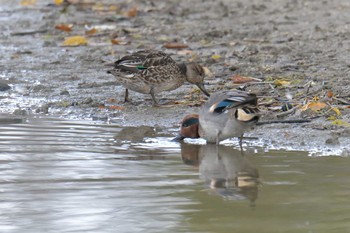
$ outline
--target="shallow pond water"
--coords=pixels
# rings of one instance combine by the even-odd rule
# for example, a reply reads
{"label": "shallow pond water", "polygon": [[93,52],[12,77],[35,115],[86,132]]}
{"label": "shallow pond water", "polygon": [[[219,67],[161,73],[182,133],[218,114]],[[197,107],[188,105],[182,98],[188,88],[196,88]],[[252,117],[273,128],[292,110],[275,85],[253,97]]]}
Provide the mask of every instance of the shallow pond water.
{"label": "shallow pond water", "polygon": [[350,217],[349,206],[350,182],[349,177],[350,158],[330,156],[326,157],[310,157],[304,152],[267,151],[258,147],[241,152],[230,146],[223,146],[179,144],[170,142],[170,138],[157,136],[138,142],[120,141],[119,137],[129,131],[116,126],[83,121],[71,121],[38,118],[22,120],[18,119],[1,119],[0,127],[0,233],[25,232],[206,232],[350,232]]}

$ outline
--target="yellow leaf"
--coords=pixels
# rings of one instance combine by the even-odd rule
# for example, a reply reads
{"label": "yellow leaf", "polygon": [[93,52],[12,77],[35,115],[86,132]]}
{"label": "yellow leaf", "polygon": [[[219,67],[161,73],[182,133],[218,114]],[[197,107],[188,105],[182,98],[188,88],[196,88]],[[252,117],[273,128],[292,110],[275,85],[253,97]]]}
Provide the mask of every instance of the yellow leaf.
{"label": "yellow leaf", "polygon": [[337,117],[333,115],[333,116],[328,117],[327,120],[332,121],[338,120],[337,119]]}
{"label": "yellow leaf", "polygon": [[108,10],[111,11],[116,11],[120,8],[118,6],[112,5],[110,6],[109,6]]}
{"label": "yellow leaf", "polygon": [[274,84],[277,86],[286,86],[291,84],[291,82],[289,81],[284,80],[280,79],[276,79],[275,81],[274,79]]}
{"label": "yellow leaf", "polygon": [[54,4],[58,6],[62,4],[64,0],[54,0]]}
{"label": "yellow leaf", "polygon": [[318,96],[315,96],[311,99],[316,102],[317,101],[320,99]]}
{"label": "yellow leaf", "polygon": [[215,60],[217,59],[220,59],[222,57],[219,55],[215,54],[210,57]]}
{"label": "yellow leaf", "polygon": [[87,39],[85,37],[81,36],[74,36],[66,38],[64,42],[63,41],[63,46],[74,46],[87,45]]}
{"label": "yellow leaf", "polygon": [[335,107],[331,107],[331,108],[339,117],[341,114],[341,113],[339,109],[340,108]]}
{"label": "yellow leaf", "polygon": [[21,4],[19,5],[28,6],[36,4],[36,0],[23,0],[19,3]]}
{"label": "yellow leaf", "polygon": [[331,124],[335,125],[340,126],[350,127],[350,124],[347,122],[337,119],[338,120],[334,120]]}

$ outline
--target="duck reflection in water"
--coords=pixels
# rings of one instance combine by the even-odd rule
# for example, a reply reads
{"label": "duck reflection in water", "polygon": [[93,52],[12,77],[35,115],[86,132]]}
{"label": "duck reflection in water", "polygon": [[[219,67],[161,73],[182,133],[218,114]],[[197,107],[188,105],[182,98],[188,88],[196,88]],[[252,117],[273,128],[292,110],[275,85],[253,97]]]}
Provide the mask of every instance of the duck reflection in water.
{"label": "duck reflection in water", "polygon": [[188,165],[198,167],[200,176],[200,178],[204,180],[209,189],[209,194],[219,195],[225,199],[232,200],[239,200],[248,199],[253,207],[258,196],[259,175],[258,170],[251,165],[245,155],[244,157],[240,151],[228,146],[211,144],[201,145],[196,145],[184,143],[181,143],[181,154],[183,162]]}

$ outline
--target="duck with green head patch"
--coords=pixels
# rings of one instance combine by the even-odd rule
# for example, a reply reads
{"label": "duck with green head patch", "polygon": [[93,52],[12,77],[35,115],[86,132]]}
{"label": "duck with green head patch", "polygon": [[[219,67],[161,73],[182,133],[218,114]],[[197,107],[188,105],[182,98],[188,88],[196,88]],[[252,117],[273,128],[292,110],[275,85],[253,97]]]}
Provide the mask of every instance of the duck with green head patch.
{"label": "duck with green head patch", "polygon": [[236,91],[230,91],[214,93],[209,99],[201,108],[198,115],[194,114],[186,116],[181,122],[180,133],[174,140],[178,141],[187,138],[195,138],[200,137],[204,139],[209,143],[214,143],[219,144],[220,141],[234,137],[239,137],[241,145],[244,132],[245,132],[254,126],[260,118],[260,113],[257,107],[257,99],[256,95],[242,91],[234,90]]}
{"label": "duck with green head patch", "polygon": [[154,51],[146,50],[144,51],[140,51],[123,57],[114,63],[114,69],[108,71],[108,73],[112,74],[117,77],[117,81],[126,88],[125,97],[125,101],[128,101],[128,89],[145,94],[150,94],[153,101],[153,105],[158,105],[158,102],[155,96],[158,93],[165,91],[170,91],[176,89],[181,86],[187,81],[198,86],[201,91],[208,96],[210,95],[204,86],[204,78],[208,71],[207,69],[196,63],[190,63],[186,64],[182,63],[178,64],[168,55],[160,51]]}

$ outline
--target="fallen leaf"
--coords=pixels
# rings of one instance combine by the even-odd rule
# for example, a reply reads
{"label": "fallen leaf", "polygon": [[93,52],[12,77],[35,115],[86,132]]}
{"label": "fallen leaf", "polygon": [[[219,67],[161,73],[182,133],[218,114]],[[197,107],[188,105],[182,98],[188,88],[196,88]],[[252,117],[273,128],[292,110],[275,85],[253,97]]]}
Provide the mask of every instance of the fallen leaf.
{"label": "fallen leaf", "polygon": [[118,6],[114,5],[110,5],[108,8],[109,11],[116,11],[120,8]]}
{"label": "fallen leaf", "polygon": [[91,28],[93,29],[87,30],[86,29],[85,34],[88,35],[93,35],[97,33],[97,29],[95,28]]}
{"label": "fallen leaf", "polygon": [[54,0],[54,4],[58,6],[62,4],[64,1],[65,0]]}
{"label": "fallen leaf", "polygon": [[334,116],[329,116],[327,119],[327,120],[332,121],[337,120],[337,117],[333,115]]}
{"label": "fallen leaf", "polygon": [[133,17],[137,16],[138,11],[137,7],[133,7],[127,12],[127,16],[129,17]]}
{"label": "fallen leaf", "polygon": [[85,37],[81,36],[74,36],[66,38],[62,45],[65,46],[74,46],[87,45],[87,39]]}
{"label": "fallen leaf", "polygon": [[114,110],[123,110],[126,109],[122,106],[109,106],[109,109]]}
{"label": "fallen leaf", "polygon": [[125,45],[130,43],[130,41],[128,41],[124,38],[113,38],[115,39],[111,39],[111,43],[117,45]]}
{"label": "fallen leaf", "polygon": [[170,42],[166,43],[162,46],[169,49],[179,49],[188,48],[188,45],[181,43],[173,42]]}
{"label": "fallen leaf", "polygon": [[327,105],[326,103],[322,102],[311,102],[303,106],[301,110],[304,111],[308,109],[312,110],[313,111],[318,111],[326,107]]}
{"label": "fallen leaf", "polygon": [[250,82],[260,82],[263,80],[256,78],[243,76],[239,75],[236,75],[232,77],[231,78],[233,82],[233,83],[238,84]]}
{"label": "fallen leaf", "polygon": [[350,127],[350,123],[344,121],[339,119],[335,120],[331,123],[331,124],[335,125],[340,126]]}
{"label": "fallen leaf", "polygon": [[56,25],[55,28],[55,29],[60,30],[67,32],[71,32],[72,30],[73,24],[58,24],[60,25]]}
{"label": "fallen leaf", "polygon": [[20,3],[20,5],[25,6],[35,5],[36,4],[36,0],[22,0]]}
{"label": "fallen leaf", "polygon": [[340,110],[338,109],[340,108],[335,107],[331,107],[331,108],[336,114],[336,115],[340,116],[341,114]]}
{"label": "fallen leaf", "polygon": [[333,96],[333,92],[332,91],[328,91],[326,95],[328,98],[332,98]]}
{"label": "fallen leaf", "polygon": [[311,99],[316,102],[317,101],[321,99],[317,96],[315,96]]}
{"label": "fallen leaf", "polygon": [[291,84],[291,82],[289,81],[284,80],[280,79],[275,79],[273,83],[277,86],[287,86]]}
{"label": "fallen leaf", "polygon": [[215,60],[222,58],[221,57],[221,56],[217,54],[215,54],[210,57]]}

